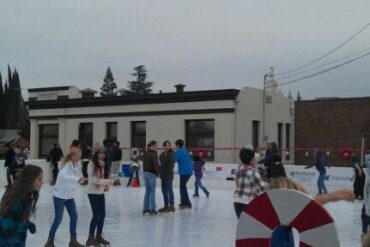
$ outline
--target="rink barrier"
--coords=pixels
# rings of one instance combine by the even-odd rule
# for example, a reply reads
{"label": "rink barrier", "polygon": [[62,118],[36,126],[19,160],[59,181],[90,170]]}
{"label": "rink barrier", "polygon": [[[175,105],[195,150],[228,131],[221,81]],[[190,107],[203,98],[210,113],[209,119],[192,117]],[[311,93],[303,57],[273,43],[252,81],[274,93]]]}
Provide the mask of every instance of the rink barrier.
{"label": "rink barrier", "polygon": [[283,189],[275,189],[266,192],[253,199],[243,210],[238,221],[235,245],[237,247],[269,247],[271,246],[276,247],[293,246],[306,247],[310,246],[321,247],[336,247],[340,246],[338,235],[333,219],[327,210],[316,202],[309,196],[299,191]]}
{"label": "rink barrier", "polygon": [[[235,178],[235,174],[239,164],[232,164],[210,163],[208,161],[205,165],[204,179],[221,181],[232,180]],[[326,185],[344,188],[353,188],[353,181],[350,180],[354,173],[353,168],[349,167],[332,167],[327,169],[327,172],[325,178]],[[294,165],[284,165],[288,177],[308,186],[316,186],[317,180],[319,175],[315,168],[305,169],[304,166]],[[26,160],[26,164],[31,164],[36,165],[42,168],[44,172],[44,179],[45,183],[50,183],[52,176],[52,171],[50,163],[49,163],[44,160],[37,159],[39,160]],[[3,164],[5,160],[0,160],[0,179],[4,184],[6,181],[6,170]],[[123,161],[122,164],[127,165],[131,163],[127,161]],[[177,174],[177,166],[175,166],[174,174]],[[123,172],[123,167],[121,171]]]}

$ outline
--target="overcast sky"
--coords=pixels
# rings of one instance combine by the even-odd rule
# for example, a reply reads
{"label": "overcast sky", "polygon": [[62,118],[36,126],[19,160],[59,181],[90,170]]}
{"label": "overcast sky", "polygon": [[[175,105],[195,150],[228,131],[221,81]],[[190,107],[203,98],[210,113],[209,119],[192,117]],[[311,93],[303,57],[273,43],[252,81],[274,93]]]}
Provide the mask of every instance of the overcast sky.
{"label": "overcast sky", "polygon": [[[196,0],[135,0],[131,1],[117,0],[0,0],[0,70],[5,77],[7,63],[19,70],[23,88],[29,88],[50,86],[75,85],[81,89],[88,87],[99,89],[108,66],[110,66],[119,87],[125,87],[135,66],[142,64],[148,68],[149,81],[155,81],[154,91],[162,90],[166,92],[174,90],[173,85],[180,82],[187,85],[186,90],[193,90],[252,87],[262,87],[264,74],[274,65],[276,72],[289,70],[306,63],[320,56],[337,46],[370,22],[370,0],[346,0],[210,0],[206,1]],[[299,89],[303,98],[309,98],[329,96],[352,97],[370,95],[370,56],[335,70],[310,79],[282,87],[283,92],[293,91],[294,96]],[[370,47],[370,26],[351,42],[315,65],[327,62]]]}

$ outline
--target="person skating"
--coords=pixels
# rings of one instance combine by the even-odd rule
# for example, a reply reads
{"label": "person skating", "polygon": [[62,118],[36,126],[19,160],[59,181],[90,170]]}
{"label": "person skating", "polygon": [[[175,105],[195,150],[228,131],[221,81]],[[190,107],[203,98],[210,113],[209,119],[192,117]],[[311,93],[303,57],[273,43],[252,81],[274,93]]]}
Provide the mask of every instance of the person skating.
{"label": "person skating", "polygon": [[248,148],[244,147],[239,151],[239,156],[241,163],[240,167],[236,174],[236,188],[234,194],[234,209],[238,219],[240,215],[245,206],[253,199],[257,196],[264,192],[266,185],[258,171],[256,167],[255,152]]}
{"label": "person skating", "polygon": [[9,172],[10,172],[10,166],[14,163],[16,154],[14,148],[9,144],[11,143],[7,143],[5,146],[7,149],[5,156],[5,158],[4,167],[6,168],[7,186],[5,187],[9,187],[11,184],[11,180]]}
{"label": "person skating", "polygon": [[159,169],[161,181],[161,188],[164,200],[164,207],[157,211],[161,213],[170,212],[175,212],[174,201],[173,184],[174,174],[173,170],[175,165],[175,153],[171,148],[171,144],[168,140],[163,143],[163,148],[164,150],[159,157],[160,163]]}
{"label": "person skating", "polygon": [[120,186],[121,184],[120,178],[119,175],[122,157],[122,149],[118,146],[120,146],[120,142],[116,141],[113,141],[112,144],[112,151],[111,149],[112,155],[112,163],[111,174],[111,178],[114,179],[114,185]]}
{"label": "person skating", "polygon": [[43,183],[43,172],[41,168],[33,165],[27,165],[20,173],[12,186],[7,190],[2,199],[0,211],[0,246],[13,247],[22,247],[26,246],[27,230],[34,234],[36,233],[36,225],[30,221],[30,218],[35,215],[37,202],[39,197],[39,192]]}
{"label": "person skating", "polygon": [[179,208],[181,209],[192,208],[192,205],[190,200],[189,197],[187,189],[187,183],[192,175],[193,173],[193,167],[191,157],[188,151],[184,147],[184,142],[182,139],[178,139],[175,143],[176,147],[176,161],[178,164],[178,173],[180,177],[180,201]]}
{"label": "person skating", "polygon": [[364,188],[366,177],[363,168],[360,163],[358,159],[354,156],[352,159],[352,166],[354,170],[354,174],[350,181],[353,181],[354,179],[353,189],[355,196],[355,198],[359,200],[363,200],[364,198]]}
{"label": "person skating", "polygon": [[110,242],[106,240],[102,237],[104,223],[106,210],[105,207],[105,197],[104,192],[108,190],[107,186],[111,185],[114,181],[112,179],[108,179],[108,175],[105,168],[107,161],[106,155],[103,147],[99,147],[95,152],[92,158],[92,160],[88,165],[88,173],[89,181],[87,189],[88,196],[90,203],[92,211],[93,216],[90,223],[89,234],[88,240],[86,242],[86,246],[109,246]]}
{"label": "person skating", "polygon": [[139,149],[135,148],[134,147],[131,151],[131,162],[130,167],[131,171],[129,179],[127,185],[128,188],[129,186],[130,188],[133,177],[135,177],[139,187],[140,185],[139,173],[140,169],[140,161],[141,157]]}
{"label": "person skating", "polygon": [[308,169],[314,166],[315,166],[317,170],[319,173],[318,182],[317,180],[318,190],[318,194],[327,193],[327,190],[324,182],[326,173],[326,168],[324,167],[328,166],[323,156],[323,152],[321,150],[317,150],[316,153],[315,157],[315,161],[310,165],[306,166],[305,169]]}
{"label": "person skating", "polygon": [[84,177],[79,175],[77,165],[80,160],[81,156],[81,151],[78,147],[73,147],[68,151],[60,165],[60,169],[56,183],[54,187],[53,194],[53,199],[55,214],[54,220],[50,229],[48,239],[44,247],[54,247],[54,238],[57,230],[61,222],[63,217],[64,208],[65,206],[70,217],[70,238],[69,247],[84,247],[77,240],[77,224],[78,216],[75,201],[74,199],[76,187],[85,181]]}
{"label": "person skating", "polygon": [[57,178],[59,170],[58,168],[58,164],[62,158],[63,156],[63,154],[58,146],[58,144],[54,143],[56,144],[52,144],[52,146],[48,156],[46,160],[51,163],[53,171],[53,179],[51,183],[51,185],[55,185]]}
{"label": "person skating", "polygon": [[19,154],[17,156],[16,154],[15,160],[11,166],[10,165],[9,173],[11,181],[11,185],[13,185],[15,181],[21,172],[25,167],[25,161],[23,156]]}
{"label": "person skating", "polygon": [[205,186],[202,183],[203,174],[205,162],[202,160],[199,154],[194,154],[193,157],[193,165],[195,180],[195,190],[193,196],[194,197],[199,197],[199,187],[202,189],[208,199],[210,193],[209,192]]}
{"label": "person skating", "polygon": [[157,151],[158,145],[156,141],[153,140],[149,142],[147,151],[143,154],[143,166],[145,186],[145,192],[143,210],[143,215],[157,215],[155,198],[156,190],[156,179],[159,174],[158,156]]}
{"label": "person skating", "polygon": [[88,165],[90,162],[92,158],[92,149],[84,142],[82,142],[80,146],[81,150],[82,171],[83,176],[87,179],[81,184],[83,185],[87,185],[88,183],[88,173],[87,169]]}

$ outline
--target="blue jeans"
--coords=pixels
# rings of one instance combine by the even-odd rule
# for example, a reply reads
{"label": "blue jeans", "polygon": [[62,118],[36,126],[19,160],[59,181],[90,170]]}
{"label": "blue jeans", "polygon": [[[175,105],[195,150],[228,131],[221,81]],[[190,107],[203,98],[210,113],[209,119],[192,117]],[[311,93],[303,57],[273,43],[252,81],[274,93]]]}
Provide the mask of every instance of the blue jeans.
{"label": "blue jeans", "polygon": [[104,223],[106,211],[105,208],[105,195],[103,194],[88,194],[88,196],[92,210],[93,216],[90,223],[90,227],[89,232],[90,236],[94,237],[95,235],[95,230],[97,230],[97,234],[102,234]]}
{"label": "blue jeans", "polygon": [[162,178],[161,183],[161,187],[164,200],[164,206],[167,207],[170,205],[168,204],[174,204],[174,195],[172,182],[174,181],[170,180],[163,180]]}
{"label": "blue jeans", "polygon": [[145,189],[144,204],[143,209],[144,211],[151,210],[155,210],[156,208],[155,200],[156,182],[156,174],[155,174],[151,172],[144,172]]}
{"label": "blue jeans", "polygon": [[195,183],[195,190],[194,194],[195,196],[199,196],[198,190],[199,186],[207,196],[209,194],[209,192],[206,187],[202,184],[201,179],[203,178],[196,178]]}
{"label": "blue jeans", "polygon": [[327,174],[320,174],[318,178],[318,181],[317,182],[319,194],[322,194],[324,190],[324,193],[327,193],[327,190],[324,182],[325,178],[325,175]]}
{"label": "blue jeans", "polygon": [[180,175],[180,203],[183,205],[191,207],[192,205],[189,198],[187,188],[186,186],[191,176],[192,175]]}
{"label": "blue jeans", "polygon": [[76,237],[76,233],[78,214],[77,215],[76,205],[74,199],[69,199],[65,200],[65,199],[58,198],[54,196],[53,198],[55,214],[55,217],[50,230],[49,234],[49,238],[53,239],[59,226],[62,221],[64,210],[65,206],[70,217],[70,233],[72,237]]}

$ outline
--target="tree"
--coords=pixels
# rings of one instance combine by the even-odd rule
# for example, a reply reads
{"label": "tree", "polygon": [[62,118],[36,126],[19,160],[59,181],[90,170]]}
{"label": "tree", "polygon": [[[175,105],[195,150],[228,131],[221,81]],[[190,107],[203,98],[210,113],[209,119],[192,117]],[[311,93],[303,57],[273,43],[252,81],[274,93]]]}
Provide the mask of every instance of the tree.
{"label": "tree", "polygon": [[101,90],[100,94],[102,97],[115,96],[117,95],[117,86],[115,82],[114,83],[114,78],[112,73],[110,67],[108,67],[107,70],[102,87],[100,88]]}
{"label": "tree", "polygon": [[145,65],[140,65],[134,68],[135,72],[130,74],[135,77],[136,77],[136,80],[132,81],[128,81],[128,90],[124,89],[121,89],[121,94],[125,95],[146,95],[151,93],[152,91],[151,87],[153,86],[154,82],[150,82],[146,81],[147,77],[147,71],[145,67]]}
{"label": "tree", "polygon": [[291,90],[289,90],[288,98],[290,99],[294,98],[292,96]]}
{"label": "tree", "polygon": [[299,91],[298,90],[297,97],[297,101],[301,101],[302,99]]}

